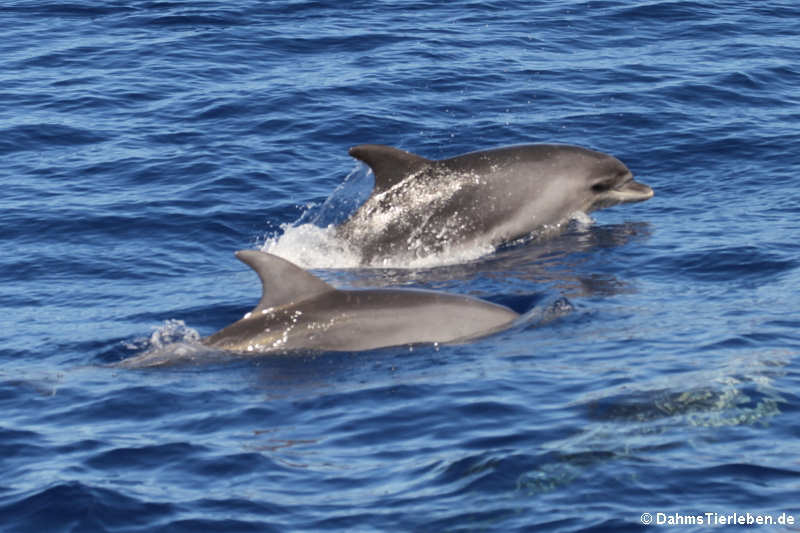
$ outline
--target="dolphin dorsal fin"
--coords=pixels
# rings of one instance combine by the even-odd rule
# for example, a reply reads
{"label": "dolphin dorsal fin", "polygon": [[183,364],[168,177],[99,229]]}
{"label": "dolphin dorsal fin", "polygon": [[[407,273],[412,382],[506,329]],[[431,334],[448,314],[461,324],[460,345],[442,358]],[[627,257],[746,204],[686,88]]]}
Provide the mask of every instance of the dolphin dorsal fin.
{"label": "dolphin dorsal fin", "polygon": [[348,151],[351,156],[364,162],[372,169],[375,179],[374,193],[384,192],[410,175],[417,172],[433,161],[423,157],[385,145],[364,144],[353,147]]}
{"label": "dolphin dorsal fin", "polygon": [[271,254],[255,250],[240,250],[235,253],[237,258],[252,268],[258,275],[262,284],[262,297],[253,312],[299,302],[336,289],[322,280],[286,260]]}

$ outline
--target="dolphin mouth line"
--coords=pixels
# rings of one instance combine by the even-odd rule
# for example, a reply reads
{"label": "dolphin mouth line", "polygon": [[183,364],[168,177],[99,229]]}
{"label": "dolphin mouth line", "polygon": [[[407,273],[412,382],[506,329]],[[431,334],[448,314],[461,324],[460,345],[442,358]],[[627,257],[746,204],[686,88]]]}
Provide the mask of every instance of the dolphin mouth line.
{"label": "dolphin mouth line", "polygon": [[617,190],[621,190],[626,188],[629,184],[634,183],[635,183],[635,181],[633,177],[632,177],[619,184],[615,187],[612,189]]}

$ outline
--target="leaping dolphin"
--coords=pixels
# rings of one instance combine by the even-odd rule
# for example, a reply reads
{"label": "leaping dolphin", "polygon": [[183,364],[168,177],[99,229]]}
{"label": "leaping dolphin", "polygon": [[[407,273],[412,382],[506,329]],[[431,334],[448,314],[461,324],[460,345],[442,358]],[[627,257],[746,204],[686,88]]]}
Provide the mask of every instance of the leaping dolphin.
{"label": "leaping dolphin", "polygon": [[651,188],[634,180],[628,168],[613,156],[576,146],[548,144],[514,146],[474,152],[442,160],[432,160],[388,146],[367,144],[350,148],[350,155],[366,163],[374,172],[375,182],[373,193],[347,221],[337,228],[337,233],[360,251],[364,263],[391,256],[411,254],[416,257],[475,246],[497,246],[540,231],[556,230],[578,212],[588,212],[613,205],[647,200],[655,194]]}

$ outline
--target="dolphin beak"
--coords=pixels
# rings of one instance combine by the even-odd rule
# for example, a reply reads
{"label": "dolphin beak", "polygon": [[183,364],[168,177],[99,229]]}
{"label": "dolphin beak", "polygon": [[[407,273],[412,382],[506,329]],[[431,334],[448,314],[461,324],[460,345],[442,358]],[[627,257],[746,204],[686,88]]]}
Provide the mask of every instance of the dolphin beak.
{"label": "dolphin beak", "polygon": [[625,203],[641,202],[649,199],[654,196],[654,192],[652,188],[644,184],[636,182],[632,177],[614,187],[605,191],[597,196],[589,209],[595,210]]}
{"label": "dolphin beak", "polygon": [[646,185],[631,179],[609,191],[611,196],[619,203],[623,203],[638,202],[648,200],[654,196],[654,192],[652,188]]}

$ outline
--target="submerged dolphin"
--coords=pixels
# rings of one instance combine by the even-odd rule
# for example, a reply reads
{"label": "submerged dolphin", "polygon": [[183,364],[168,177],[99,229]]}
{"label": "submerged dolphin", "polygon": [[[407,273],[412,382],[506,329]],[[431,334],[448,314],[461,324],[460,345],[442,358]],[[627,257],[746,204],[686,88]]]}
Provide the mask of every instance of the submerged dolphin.
{"label": "submerged dolphin", "polygon": [[201,340],[203,344],[215,349],[261,353],[295,350],[351,351],[417,343],[444,343],[464,341],[495,332],[509,326],[519,315],[508,308],[470,297],[431,291],[395,289],[373,290],[338,290],[312,274],[277,256],[254,250],[236,251],[238,258],[256,271],[262,283],[262,297],[257,306],[240,320]]}
{"label": "submerged dolphin", "polygon": [[350,155],[366,163],[374,172],[375,184],[371,196],[347,221],[337,228],[337,233],[360,250],[364,264],[380,258],[411,253],[415,257],[474,246],[497,246],[539,231],[555,230],[573,215],[619,204],[646,200],[654,196],[651,187],[634,181],[630,171],[622,162],[612,156],[576,146],[548,144],[514,146],[470,153],[442,160],[432,160],[388,146],[367,144],[350,148]]}

